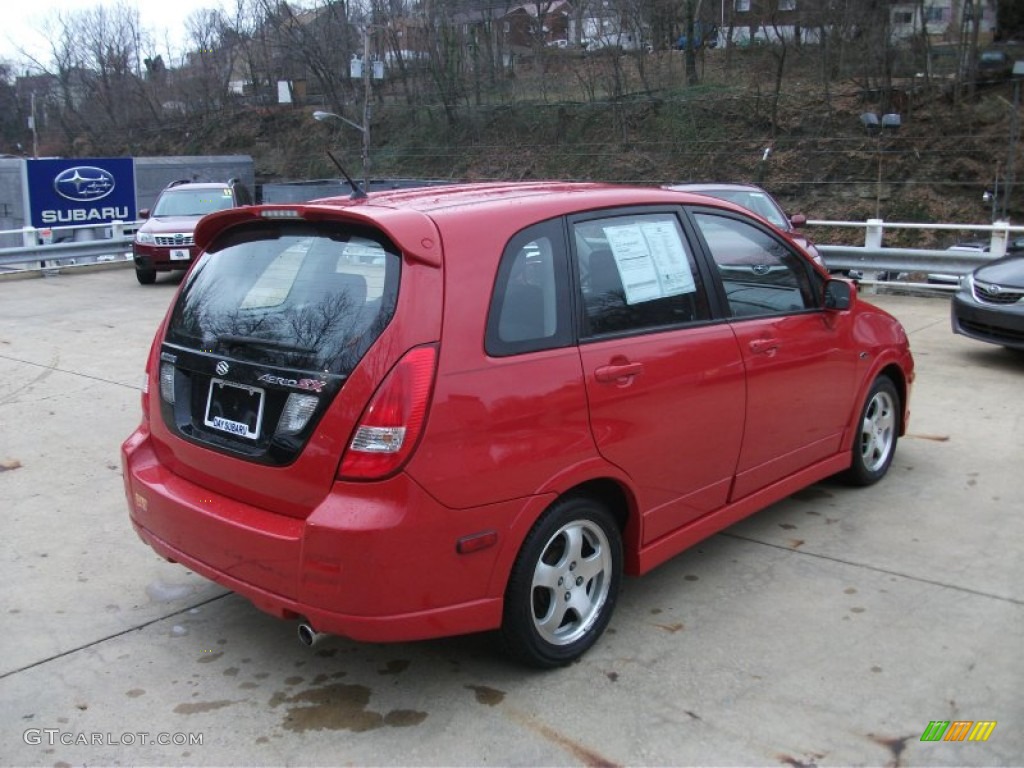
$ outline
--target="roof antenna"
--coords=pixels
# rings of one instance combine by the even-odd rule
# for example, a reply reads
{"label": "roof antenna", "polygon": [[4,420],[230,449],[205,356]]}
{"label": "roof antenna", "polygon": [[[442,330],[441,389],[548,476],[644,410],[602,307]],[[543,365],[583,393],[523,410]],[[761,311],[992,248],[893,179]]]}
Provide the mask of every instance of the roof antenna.
{"label": "roof antenna", "polygon": [[329,149],[326,152],[326,153],[339,170],[350,186],[352,190],[350,198],[354,200],[359,199],[366,199],[368,194],[351,178],[342,165]]}

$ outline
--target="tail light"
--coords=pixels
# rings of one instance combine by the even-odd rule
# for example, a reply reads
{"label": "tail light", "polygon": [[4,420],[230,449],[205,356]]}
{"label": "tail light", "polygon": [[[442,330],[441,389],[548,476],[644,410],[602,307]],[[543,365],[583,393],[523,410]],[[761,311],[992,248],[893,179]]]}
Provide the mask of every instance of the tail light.
{"label": "tail light", "polygon": [[142,420],[146,423],[149,419],[149,386],[150,372],[149,365],[147,364],[143,377],[141,392],[141,398]]}
{"label": "tail light", "polygon": [[409,458],[420,436],[425,421],[436,369],[437,345],[414,348],[404,355],[380,384],[363,413],[353,433],[352,439],[342,459],[338,475],[340,479],[366,480],[383,478],[399,470]]}

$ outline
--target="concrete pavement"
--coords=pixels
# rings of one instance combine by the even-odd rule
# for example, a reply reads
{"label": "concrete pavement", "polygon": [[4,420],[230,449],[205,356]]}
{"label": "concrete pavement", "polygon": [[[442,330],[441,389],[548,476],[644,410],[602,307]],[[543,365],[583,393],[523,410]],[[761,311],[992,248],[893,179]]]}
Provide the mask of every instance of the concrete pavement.
{"label": "concrete pavement", "polygon": [[[5,630],[0,639],[0,764],[379,765],[1021,765],[1024,760],[1024,561],[1023,555],[1024,358],[950,334],[947,300],[890,296],[868,297],[896,314],[908,328],[918,366],[911,429],[885,482],[862,491],[827,482],[814,486],[719,534],[639,580],[627,580],[610,630],[582,662],[547,674],[523,670],[502,658],[487,635],[403,645],[364,645],[333,637],[311,650],[298,645],[293,624],[278,621],[179,566],[164,563],[135,537],[128,522],[118,463],[118,445],[137,423],[142,369],[149,342],[176,286],[164,276],[153,288],[138,286],[128,269],[0,283],[0,604]],[[932,720],[998,721],[987,742],[921,742],[921,734]]]}

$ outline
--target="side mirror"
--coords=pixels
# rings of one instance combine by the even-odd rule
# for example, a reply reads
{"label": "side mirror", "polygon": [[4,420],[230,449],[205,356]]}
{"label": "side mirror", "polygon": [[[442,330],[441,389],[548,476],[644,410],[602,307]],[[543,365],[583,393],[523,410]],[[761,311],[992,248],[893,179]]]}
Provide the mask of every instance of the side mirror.
{"label": "side mirror", "polygon": [[852,285],[844,280],[836,279],[830,279],[825,283],[824,290],[824,302],[826,310],[839,311],[849,310],[852,304],[853,297],[854,293]]}
{"label": "side mirror", "polygon": [[801,228],[805,226],[807,222],[807,219],[805,215],[801,213],[797,213],[790,216],[790,221],[791,225],[795,228]]}
{"label": "side mirror", "polygon": [[150,209],[146,208],[142,208],[138,212],[139,219],[147,219],[150,217],[151,213]]}

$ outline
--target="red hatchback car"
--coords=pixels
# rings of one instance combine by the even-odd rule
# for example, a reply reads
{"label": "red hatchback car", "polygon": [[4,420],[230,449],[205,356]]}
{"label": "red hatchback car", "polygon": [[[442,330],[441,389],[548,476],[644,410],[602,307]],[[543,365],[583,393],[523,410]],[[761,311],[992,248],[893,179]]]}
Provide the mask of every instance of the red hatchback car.
{"label": "red hatchback car", "polygon": [[122,446],[125,486],[133,527],[156,552],[240,593],[274,616],[300,620],[299,637],[309,643],[322,631],[365,641],[402,641],[496,629],[512,655],[542,668],[563,664],[584,654],[609,624],[623,574],[642,574],[706,537],[818,480],[841,472],[855,484],[868,485],[885,476],[907,423],[913,364],[906,334],[896,319],[858,298],[852,285],[829,276],[780,232],[728,202],[655,188],[549,182],[465,185],[226,210],[203,218],[195,234],[202,254],[181,285],[149,353],[141,424]]}

